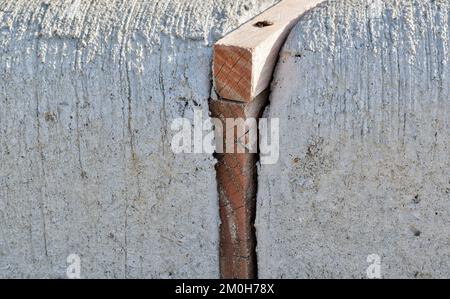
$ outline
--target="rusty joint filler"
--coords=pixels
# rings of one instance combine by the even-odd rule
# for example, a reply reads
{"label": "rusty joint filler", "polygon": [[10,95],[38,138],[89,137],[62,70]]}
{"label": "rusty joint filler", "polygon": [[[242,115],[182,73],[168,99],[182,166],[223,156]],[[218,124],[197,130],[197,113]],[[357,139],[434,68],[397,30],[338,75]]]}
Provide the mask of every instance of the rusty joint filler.
{"label": "rusty joint filler", "polygon": [[[221,39],[214,45],[213,70],[214,91],[209,103],[211,116],[220,120],[224,125],[227,119],[241,119],[246,120],[250,118],[259,119],[268,100],[269,87],[280,50],[290,30],[301,15],[322,0],[284,0]],[[254,223],[255,218],[257,183],[257,175],[256,166],[258,159],[258,153],[247,148],[242,153],[242,137],[248,140],[247,136],[239,136],[237,128],[227,129],[219,139],[224,145],[232,133],[234,153],[228,151],[217,154],[218,163],[216,165],[221,223],[220,230],[220,273],[222,278],[257,278],[256,241]]]}

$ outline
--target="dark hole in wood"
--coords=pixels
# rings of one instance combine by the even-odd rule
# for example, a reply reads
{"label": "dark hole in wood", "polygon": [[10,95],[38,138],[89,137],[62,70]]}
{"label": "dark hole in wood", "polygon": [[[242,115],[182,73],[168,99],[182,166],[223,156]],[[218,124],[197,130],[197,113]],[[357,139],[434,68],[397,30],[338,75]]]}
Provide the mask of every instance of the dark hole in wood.
{"label": "dark hole in wood", "polygon": [[265,20],[264,21],[260,21],[254,24],[255,27],[261,28],[271,26],[273,25],[273,23],[269,21]]}

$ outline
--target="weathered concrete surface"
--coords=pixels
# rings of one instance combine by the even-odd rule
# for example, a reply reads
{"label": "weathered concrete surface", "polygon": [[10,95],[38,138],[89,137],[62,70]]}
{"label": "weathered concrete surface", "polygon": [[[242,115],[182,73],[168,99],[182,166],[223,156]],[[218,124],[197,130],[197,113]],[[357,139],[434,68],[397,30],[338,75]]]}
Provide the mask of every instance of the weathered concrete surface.
{"label": "weathered concrete surface", "polygon": [[90,1],[84,0],[0,1],[0,277],[65,277],[68,255],[73,253],[81,256],[81,277],[109,278],[140,277],[214,278],[219,276],[218,255],[218,203],[213,158],[208,155],[173,155],[170,149],[170,123],[174,117],[192,117],[194,108],[208,112],[207,100],[210,92],[212,42],[277,1],[273,0],[206,0],[124,1],[112,0]]}
{"label": "weathered concrete surface", "polygon": [[367,255],[378,254],[381,258],[381,276],[386,277],[410,278],[419,277],[450,278],[450,99],[449,22],[450,4],[448,0],[378,1],[349,0],[328,2],[306,14],[295,27],[284,47],[272,87],[271,103],[266,115],[280,118],[280,161],[274,165],[265,165],[260,168],[257,226],[259,277],[328,277],[366,277]]}

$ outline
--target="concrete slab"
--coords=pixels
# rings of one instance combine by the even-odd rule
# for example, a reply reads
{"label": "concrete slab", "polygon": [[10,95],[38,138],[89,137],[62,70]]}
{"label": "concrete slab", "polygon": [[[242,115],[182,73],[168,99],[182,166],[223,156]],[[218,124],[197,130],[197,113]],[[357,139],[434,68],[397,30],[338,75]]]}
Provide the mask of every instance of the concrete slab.
{"label": "concrete slab", "polygon": [[81,257],[81,276],[85,278],[214,278],[219,276],[218,249],[218,198],[214,167],[215,161],[211,155],[174,155],[170,148],[170,122],[177,117],[192,118],[194,109],[202,109],[207,116],[211,82],[212,43],[277,1],[271,0],[208,1],[172,0],[159,1],[79,0],[74,1],[56,0],[0,1],[0,277],[66,278],[67,257],[74,253]]}
{"label": "concrete slab", "polygon": [[280,160],[276,165],[261,165],[258,186],[257,229],[259,278],[367,278],[366,271],[373,273],[380,260],[381,276],[387,278],[450,278],[450,130],[449,1],[410,1],[349,0],[325,2],[302,17],[292,32],[282,51],[272,87],[271,102],[265,116],[280,118]]}

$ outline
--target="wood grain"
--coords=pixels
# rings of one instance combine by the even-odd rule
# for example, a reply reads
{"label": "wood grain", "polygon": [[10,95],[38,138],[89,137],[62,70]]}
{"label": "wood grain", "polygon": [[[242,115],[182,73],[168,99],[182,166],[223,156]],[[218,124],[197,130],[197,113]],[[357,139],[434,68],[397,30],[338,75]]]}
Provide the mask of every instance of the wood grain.
{"label": "wood grain", "polygon": [[217,42],[214,47],[213,71],[215,88],[220,97],[231,100],[249,102],[269,86],[274,68],[277,61],[279,51],[290,30],[302,14],[324,0],[285,0],[274,6]]}
{"label": "wood grain", "polygon": [[[258,154],[246,152],[244,153],[226,153],[218,154],[216,168],[218,186],[221,226],[220,224],[220,273],[222,278],[229,279],[244,279],[257,277],[255,228],[254,227],[257,181],[257,168]],[[212,117],[218,118],[224,124],[227,118],[238,119],[259,118],[268,98],[268,93],[264,92],[250,103],[241,103],[219,99],[211,99],[209,104]],[[237,132],[233,132],[233,140],[235,149],[238,143]],[[223,136],[223,143],[227,142],[227,130]]]}

